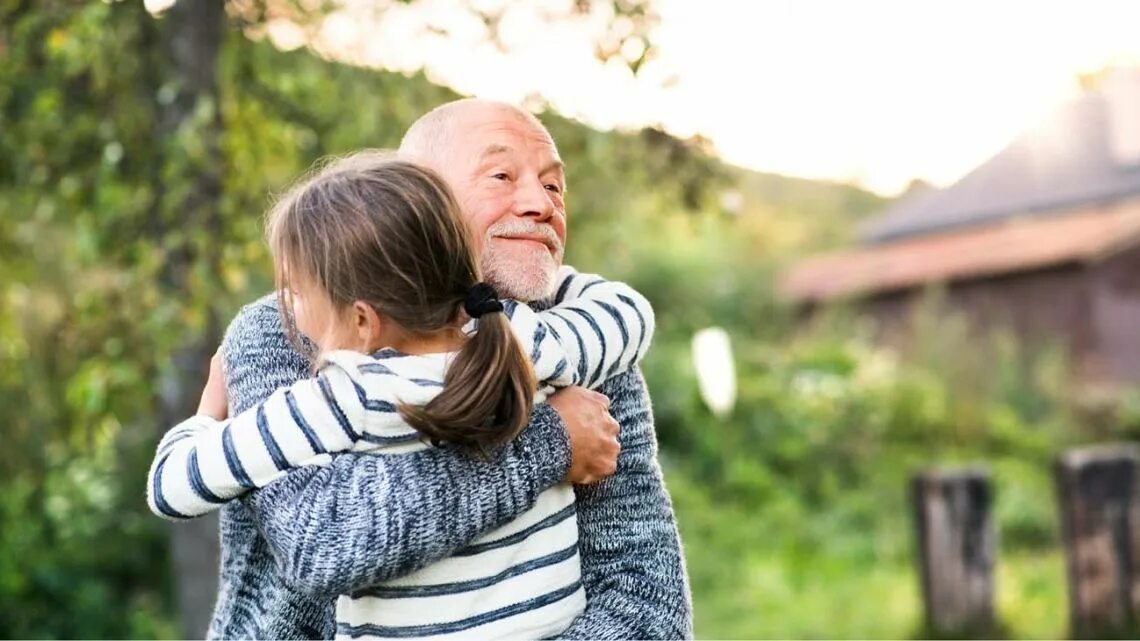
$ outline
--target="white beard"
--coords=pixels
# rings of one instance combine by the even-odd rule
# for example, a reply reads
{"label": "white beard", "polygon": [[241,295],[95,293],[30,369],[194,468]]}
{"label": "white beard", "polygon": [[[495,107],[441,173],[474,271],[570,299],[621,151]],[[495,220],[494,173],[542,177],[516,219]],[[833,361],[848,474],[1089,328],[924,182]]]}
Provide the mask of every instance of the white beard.
{"label": "white beard", "polygon": [[[549,225],[517,220],[491,225],[484,240],[481,264],[484,279],[494,287],[500,296],[527,302],[540,300],[553,294],[558,270],[561,264],[564,250],[561,241]],[[506,250],[506,246],[500,243],[511,241],[496,241],[497,236],[532,235],[544,237],[554,248],[553,252],[549,250],[537,250],[526,253],[525,258],[520,258]]]}

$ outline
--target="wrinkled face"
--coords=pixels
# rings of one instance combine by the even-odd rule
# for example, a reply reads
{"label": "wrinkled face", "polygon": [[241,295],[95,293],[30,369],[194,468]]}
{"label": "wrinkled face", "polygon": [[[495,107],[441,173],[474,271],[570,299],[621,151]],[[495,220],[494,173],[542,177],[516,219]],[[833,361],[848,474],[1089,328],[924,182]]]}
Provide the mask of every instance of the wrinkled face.
{"label": "wrinkled face", "polygon": [[456,126],[455,153],[442,160],[437,168],[455,192],[480,255],[484,278],[493,285],[501,296],[527,301],[540,299],[552,294],[557,269],[561,265],[566,235],[565,184],[563,166],[553,141],[543,128],[508,110],[490,108],[464,115]]}

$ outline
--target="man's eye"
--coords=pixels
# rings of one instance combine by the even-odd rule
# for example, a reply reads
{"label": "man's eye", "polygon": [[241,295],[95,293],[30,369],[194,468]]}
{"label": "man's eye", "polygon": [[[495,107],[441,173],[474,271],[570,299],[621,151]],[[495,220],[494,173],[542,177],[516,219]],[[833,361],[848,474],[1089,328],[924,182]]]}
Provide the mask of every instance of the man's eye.
{"label": "man's eye", "polygon": [[492,178],[498,180],[502,180],[504,181],[509,180],[509,175],[504,172],[500,172],[492,175]]}
{"label": "man's eye", "polygon": [[561,193],[561,187],[556,184],[548,184],[544,187],[549,191],[556,193]]}

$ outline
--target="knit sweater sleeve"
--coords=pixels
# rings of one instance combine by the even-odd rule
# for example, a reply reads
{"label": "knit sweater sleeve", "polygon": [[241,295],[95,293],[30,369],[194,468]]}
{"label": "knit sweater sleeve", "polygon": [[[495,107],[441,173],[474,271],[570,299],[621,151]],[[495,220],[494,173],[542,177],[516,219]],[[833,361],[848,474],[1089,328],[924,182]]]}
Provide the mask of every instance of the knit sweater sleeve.
{"label": "knit sweater sleeve", "polygon": [[616,474],[590,486],[576,486],[581,564],[587,599],[586,611],[560,637],[570,639],[664,639],[689,638],[693,636],[691,598],[673,510],[657,460],[657,446],[649,398],[641,372],[635,369],[610,379],[600,390],[611,399],[611,412],[620,425],[621,450]]}
{"label": "knit sweater sleeve", "polygon": [[[404,575],[450,555],[487,530],[503,525],[532,507],[540,492],[563,480],[570,463],[569,439],[556,412],[545,405],[536,406],[530,426],[494,460],[482,461],[447,447],[394,456],[348,453],[334,455],[328,465],[300,467],[244,498],[275,557],[280,575],[291,587],[320,597],[341,594]],[[285,339],[278,314],[270,303],[248,305],[232,324],[222,348],[229,395],[235,412],[251,407],[273,392],[266,386],[286,384],[296,370],[291,364],[297,357]]]}
{"label": "knit sweater sleeve", "polygon": [[559,271],[554,305],[537,312],[522,304],[508,300],[506,308],[514,333],[529,351],[539,382],[555,387],[574,385],[596,388],[609,378],[638,364],[648,350],[656,326],[652,307],[647,299],[627,284],[605,279],[595,274],[580,273],[565,265]]}

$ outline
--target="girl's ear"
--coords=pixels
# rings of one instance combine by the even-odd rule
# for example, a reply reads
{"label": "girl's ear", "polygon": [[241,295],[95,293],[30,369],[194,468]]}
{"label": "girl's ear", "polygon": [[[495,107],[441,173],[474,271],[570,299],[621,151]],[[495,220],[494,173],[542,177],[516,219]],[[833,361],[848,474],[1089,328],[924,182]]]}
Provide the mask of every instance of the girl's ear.
{"label": "girl's ear", "polygon": [[374,344],[380,342],[385,324],[383,317],[370,305],[363,301],[358,300],[353,302],[352,309],[352,315],[357,335],[367,352],[371,352],[385,345]]}

